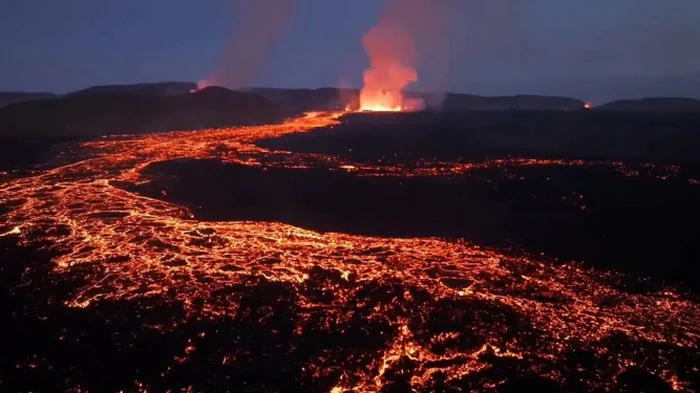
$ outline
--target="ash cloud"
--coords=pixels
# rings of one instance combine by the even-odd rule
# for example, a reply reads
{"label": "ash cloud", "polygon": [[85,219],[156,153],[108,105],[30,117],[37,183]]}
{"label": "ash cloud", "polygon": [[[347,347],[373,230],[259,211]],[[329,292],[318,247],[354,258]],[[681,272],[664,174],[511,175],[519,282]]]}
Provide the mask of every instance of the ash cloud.
{"label": "ash cloud", "polygon": [[231,4],[233,23],[233,28],[224,50],[224,57],[221,65],[214,73],[198,83],[199,88],[214,85],[222,86],[233,89],[245,87],[256,77],[258,72],[268,59],[275,46],[282,38],[288,29],[296,8],[296,0],[232,0]]}

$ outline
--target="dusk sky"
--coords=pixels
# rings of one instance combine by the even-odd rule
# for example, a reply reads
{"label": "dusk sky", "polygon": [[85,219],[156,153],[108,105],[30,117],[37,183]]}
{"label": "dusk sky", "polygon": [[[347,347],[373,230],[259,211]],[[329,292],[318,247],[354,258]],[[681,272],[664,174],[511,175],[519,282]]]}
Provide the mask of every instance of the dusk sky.
{"label": "dusk sky", "polygon": [[[700,96],[700,0],[443,0],[450,52],[445,88],[450,91],[490,95],[524,93],[571,95],[595,100],[652,95]],[[254,0],[24,0],[0,2],[0,90],[51,91],[62,93],[98,84],[115,84],[172,80],[198,81],[242,54],[227,53],[227,44],[242,37],[232,37],[241,19],[242,5]],[[280,9],[275,3],[287,3],[287,8],[273,16],[257,14],[255,28],[267,31],[265,45],[260,48],[260,59],[246,85],[284,87],[359,86],[368,61],[361,44],[361,36],[376,23],[384,4],[379,0],[266,0],[266,10]],[[431,64],[424,59],[419,66],[419,74],[431,74]]]}

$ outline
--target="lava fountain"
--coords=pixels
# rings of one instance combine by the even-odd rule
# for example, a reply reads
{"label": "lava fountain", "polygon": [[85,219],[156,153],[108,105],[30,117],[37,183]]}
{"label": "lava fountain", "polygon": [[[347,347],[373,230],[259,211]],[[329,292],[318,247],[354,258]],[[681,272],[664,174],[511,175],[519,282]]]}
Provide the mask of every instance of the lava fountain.
{"label": "lava fountain", "polygon": [[404,96],[404,89],[410,84],[418,81],[418,73],[415,67],[417,56],[416,48],[413,38],[405,28],[395,21],[388,18],[384,18],[363,36],[363,46],[370,59],[370,66],[364,72],[363,78],[364,86],[360,93],[360,111],[371,111],[396,112],[422,109],[424,105],[421,99],[412,99]]}

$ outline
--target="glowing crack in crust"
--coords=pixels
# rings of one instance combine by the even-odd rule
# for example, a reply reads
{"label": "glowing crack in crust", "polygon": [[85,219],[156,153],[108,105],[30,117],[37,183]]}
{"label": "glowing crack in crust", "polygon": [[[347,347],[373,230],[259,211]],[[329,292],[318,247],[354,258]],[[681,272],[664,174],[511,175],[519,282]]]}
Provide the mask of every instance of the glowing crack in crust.
{"label": "glowing crack in crust", "polygon": [[[325,155],[270,151],[253,145],[254,140],[337,125],[339,113],[316,113],[275,125],[104,138],[81,145],[85,159],[32,176],[0,183],[0,204],[10,206],[0,236],[17,236],[23,244],[47,240],[57,252],[55,271],[59,275],[81,265],[86,267],[86,284],[73,293],[68,307],[87,307],[101,301],[158,297],[182,303],[191,318],[235,318],[239,312],[235,299],[220,294],[228,287],[251,277],[303,287],[317,269],[336,273],[338,280],[325,282],[331,296],[322,303],[301,291],[296,297],[300,315],[298,330],[321,308],[326,325],[342,326],[358,315],[388,324],[392,338],[387,348],[369,353],[371,360],[345,359],[347,365],[359,364],[342,372],[333,391],[369,392],[382,390],[386,373],[410,361],[413,371],[409,381],[412,388],[427,387],[439,372],[450,382],[488,369],[487,357],[546,360],[559,358],[573,346],[605,353],[604,341],[617,334],[634,341],[665,344],[680,348],[697,348],[700,337],[700,307],[672,290],[649,294],[630,294],[614,288],[615,275],[572,264],[559,265],[524,257],[513,257],[463,241],[451,242],[435,239],[402,239],[354,236],[336,233],[321,234],[280,223],[246,222],[200,222],[186,208],[126,191],[119,185],[148,183],[149,179],[141,170],[154,163],[187,158],[216,160],[256,167],[310,168],[321,167],[368,176],[456,176],[479,168],[540,165],[611,165],[627,172],[621,163],[521,159],[488,161],[480,164],[420,162],[410,167],[360,164]],[[458,325],[428,334],[422,326],[436,317],[426,308],[408,308],[406,304],[420,305],[419,297],[427,297],[433,302],[472,302],[505,309],[532,325],[535,345],[525,344],[520,337],[507,334],[508,324],[484,331],[478,346],[464,348],[465,333]],[[612,377],[632,366],[642,367],[666,380],[674,389],[683,390],[687,387],[667,365],[669,360],[662,357],[654,364],[637,364],[631,355],[621,354],[610,363]],[[354,303],[359,286],[370,283],[400,283],[407,289],[384,302],[372,306]],[[314,378],[331,375],[322,357],[305,368]],[[604,375],[585,383],[604,389],[614,383]],[[555,370],[533,370],[556,381],[564,378]],[[445,309],[441,316],[459,322],[459,314]]]}

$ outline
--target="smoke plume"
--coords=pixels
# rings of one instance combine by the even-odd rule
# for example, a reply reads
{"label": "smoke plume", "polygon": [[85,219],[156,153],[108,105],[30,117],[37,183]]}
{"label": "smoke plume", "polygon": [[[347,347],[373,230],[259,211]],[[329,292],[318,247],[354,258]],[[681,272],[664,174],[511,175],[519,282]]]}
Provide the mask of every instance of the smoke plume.
{"label": "smoke plume", "polygon": [[385,8],[377,25],[367,32],[363,38],[363,45],[370,59],[370,67],[364,71],[364,85],[360,98],[362,110],[410,110],[421,109],[425,103],[407,97],[404,93],[409,86],[420,81],[425,70],[430,77],[419,85],[423,90],[437,94],[428,95],[428,106],[438,106],[441,101],[449,64],[449,44],[445,14],[447,0],[386,0]]}
{"label": "smoke plume", "polygon": [[199,88],[214,85],[222,86],[233,89],[247,86],[256,77],[257,73],[268,57],[274,46],[284,34],[288,27],[295,7],[295,0],[231,0],[235,20],[234,28],[225,48],[224,59],[220,67],[210,76],[198,83]]}
{"label": "smoke plume", "polygon": [[363,38],[363,45],[370,58],[370,67],[364,71],[364,86],[360,95],[361,110],[398,111],[405,109],[403,90],[410,84],[418,81],[418,74],[415,68],[416,58],[416,51],[412,36],[399,24],[391,20],[382,20],[380,24],[371,29]]}

